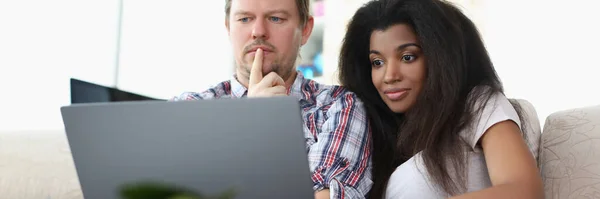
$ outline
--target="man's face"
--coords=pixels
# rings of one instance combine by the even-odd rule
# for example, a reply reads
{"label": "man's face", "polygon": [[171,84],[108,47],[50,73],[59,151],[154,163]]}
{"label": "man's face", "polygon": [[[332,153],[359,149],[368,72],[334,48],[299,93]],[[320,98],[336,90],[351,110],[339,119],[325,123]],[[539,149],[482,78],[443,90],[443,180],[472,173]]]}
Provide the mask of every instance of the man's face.
{"label": "man's face", "polygon": [[263,75],[273,72],[277,73],[285,80],[289,79],[294,69],[296,60],[300,48],[307,40],[312,30],[313,23],[312,18],[307,21],[306,26],[302,26],[301,21],[295,0],[232,0],[229,19],[226,23],[232,45],[236,63],[236,69],[241,77],[247,79],[249,75],[250,70],[255,54],[256,48],[262,48],[264,53],[263,68]]}

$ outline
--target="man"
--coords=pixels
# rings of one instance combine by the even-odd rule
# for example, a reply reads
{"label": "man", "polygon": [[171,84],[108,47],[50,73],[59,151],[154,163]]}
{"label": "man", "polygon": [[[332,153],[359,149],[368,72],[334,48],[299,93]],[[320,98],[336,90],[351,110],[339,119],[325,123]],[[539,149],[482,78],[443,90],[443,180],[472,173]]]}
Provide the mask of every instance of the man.
{"label": "man", "polygon": [[309,0],[226,0],[226,19],[225,23],[232,44],[236,67],[235,77],[201,93],[184,93],[172,100],[193,100],[226,98],[292,96],[298,97],[301,106],[310,167],[314,184],[315,198],[364,198],[371,187],[371,164],[370,129],[363,105],[354,94],[338,86],[326,86],[307,79],[295,70],[295,62],[301,46],[306,43],[311,33],[314,21],[309,12]]}

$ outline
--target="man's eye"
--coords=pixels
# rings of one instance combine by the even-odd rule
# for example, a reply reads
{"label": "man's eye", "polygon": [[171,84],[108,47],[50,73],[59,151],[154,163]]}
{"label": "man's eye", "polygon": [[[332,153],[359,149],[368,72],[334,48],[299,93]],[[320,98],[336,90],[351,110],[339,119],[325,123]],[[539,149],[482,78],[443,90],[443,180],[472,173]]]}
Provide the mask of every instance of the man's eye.
{"label": "man's eye", "polygon": [[248,22],[249,20],[249,18],[247,17],[243,18],[238,19],[238,21],[244,22]]}
{"label": "man's eye", "polygon": [[270,17],[270,20],[274,22],[279,22],[283,21],[283,19],[278,17]]}

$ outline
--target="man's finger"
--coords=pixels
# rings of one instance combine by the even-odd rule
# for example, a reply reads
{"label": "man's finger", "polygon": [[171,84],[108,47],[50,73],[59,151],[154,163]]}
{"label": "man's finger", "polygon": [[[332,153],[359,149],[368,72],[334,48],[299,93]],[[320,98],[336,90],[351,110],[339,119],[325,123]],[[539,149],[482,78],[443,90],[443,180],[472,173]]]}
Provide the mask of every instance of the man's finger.
{"label": "man's finger", "polygon": [[269,88],[268,87],[267,92],[270,93],[274,95],[287,95],[287,88],[286,90],[285,86],[277,86],[273,87]]}
{"label": "man's finger", "polygon": [[285,86],[285,83],[283,79],[275,72],[270,72],[270,73],[263,77],[262,81],[259,83],[262,84],[261,87],[268,87],[281,86]]}
{"label": "man's finger", "polygon": [[262,79],[263,78],[262,74],[263,58],[263,50],[259,48],[259,49],[256,50],[254,60],[250,71],[249,80],[249,86],[258,84]]}

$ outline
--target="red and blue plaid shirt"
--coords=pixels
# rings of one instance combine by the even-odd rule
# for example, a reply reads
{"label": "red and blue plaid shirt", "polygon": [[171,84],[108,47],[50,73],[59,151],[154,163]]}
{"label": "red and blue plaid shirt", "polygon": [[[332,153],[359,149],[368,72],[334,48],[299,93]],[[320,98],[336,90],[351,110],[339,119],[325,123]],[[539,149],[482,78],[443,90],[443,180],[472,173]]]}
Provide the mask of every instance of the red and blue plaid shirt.
{"label": "red and blue plaid shirt", "polygon": [[[355,94],[339,86],[323,85],[303,77],[299,72],[294,82],[288,92],[292,96],[298,97],[301,105],[304,122],[303,126],[307,145],[309,164],[314,184],[313,189],[317,191],[327,188],[330,190],[332,198],[365,198],[372,185],[371,172],[371,141],[370,128],[365,110],[361,102]],[[247,96],[247,89],[234,78],[223,82],[201,93],[185,93],[172,99],[173,101],[184,100],[197,100],[223,98],[241,98]]]}

